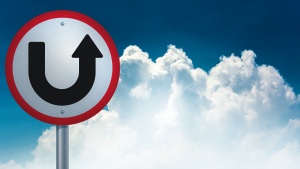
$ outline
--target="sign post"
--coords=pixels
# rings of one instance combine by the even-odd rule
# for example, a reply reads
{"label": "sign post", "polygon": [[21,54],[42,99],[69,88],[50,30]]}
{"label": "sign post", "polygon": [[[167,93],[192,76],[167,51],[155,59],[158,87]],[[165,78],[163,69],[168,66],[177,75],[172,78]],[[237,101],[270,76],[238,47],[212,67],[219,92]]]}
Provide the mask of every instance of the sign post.
{"label": "sign post", "polygon": [[119,80],[120,70],[119,58],[116,47],[111,37],[99,23],[86,15],[77,12],[62,10],[42,14],[34,18],[28,22],[17,32],[10,45],[7,53],[5,69],[7,82],[10,90],[14,98],[17,102],[28,114],[37,119],[44,122],[56,125],[57,157],[57,169],[68,169],[69,165],[68,159],[69,135],[69,130],[68,125],[79,123],[88,119],[95,115],[102,110],[111,98],[115,91]]}
{"label": "sign post", "polygon": [[69,129],[68,125],[63,126],[59,125],[57,125],[56,128],[56,169],[68,169],[69,167]]}

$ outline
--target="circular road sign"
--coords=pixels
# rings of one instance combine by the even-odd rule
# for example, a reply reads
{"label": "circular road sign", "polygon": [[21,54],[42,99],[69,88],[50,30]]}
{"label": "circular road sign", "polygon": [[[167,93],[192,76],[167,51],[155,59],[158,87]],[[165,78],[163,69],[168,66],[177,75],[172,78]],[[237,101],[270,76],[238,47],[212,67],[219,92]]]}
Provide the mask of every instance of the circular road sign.
{"label": "circular road sign", "polygon": [[6,77],[9,88],[13,96],[17,102],[27,113],[41,121],[52,124],[61,125],[67,125],[81,122],[90,118],[102,110],[111,98],[118,84],[120,69],[119,57],[114,42],[108,33],[101,25],[91,18],[83,14],[71,11],[62,10],[45,13],[34,18],[24,25],[17,33],[13,39],[9,47],[6,60]]}

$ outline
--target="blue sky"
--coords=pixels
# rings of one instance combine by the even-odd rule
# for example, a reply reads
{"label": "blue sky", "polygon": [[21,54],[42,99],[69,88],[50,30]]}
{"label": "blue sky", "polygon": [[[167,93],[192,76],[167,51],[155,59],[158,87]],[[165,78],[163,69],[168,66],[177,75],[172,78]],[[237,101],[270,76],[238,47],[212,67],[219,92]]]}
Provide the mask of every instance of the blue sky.
{"label": "blue sky", "polygon": [[[164,55],[170,43],[182,49],[193,62],[194,67],[199,67],[207,71],[220,62],[219,57],[223,55],[229,56],[232,52],[240,56],[241,52],[247,49],[253,50],[257,56],[255,62],[259,65],[264,64],[271,65],[277,69],[280,74],[293,89],[296,94],[300,92],[298,72],[300,69],[299,65],[300,53],[299,45],[300,29],[300,15],[298,11],[299,3],[295,1],[235,1],[227,2],[218,0],[208,1],[166,1],[162,0],[142,1],[135,0],[125,1],[121,0],[108,2],[104,1],[40,1],[36,0],[32,1],[5,1],[1,3],[0,18],[1,22],[0,41],[0,63],[3,67],[0,71],[0,85],[1,89],[0,96],[0,162],[5,162],[11,159],[21,162],[34,157],[23,157],[35,148],[38,138],[44,130],[50,127],[50,125],[40,122],[26,114],[13,99],[6,84],[4,67],[7,49],[16,32],[28,21],[34,17],[45,12],[62,9],[80,12],[93,18],[106,28],[112,37],[121,56],[125,48],[130,45],[136,45],[144,51],[149,53],[152,60]],[[297,114],[292,116],[299,117]]]}

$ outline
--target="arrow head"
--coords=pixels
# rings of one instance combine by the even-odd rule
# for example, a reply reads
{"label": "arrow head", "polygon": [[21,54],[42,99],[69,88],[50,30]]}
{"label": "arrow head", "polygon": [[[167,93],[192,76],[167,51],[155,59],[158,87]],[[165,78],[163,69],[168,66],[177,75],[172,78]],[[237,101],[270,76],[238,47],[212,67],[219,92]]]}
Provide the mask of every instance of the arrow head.
{"label": "arrow head", "polygon": [[82,57],[87,58],[102,58],[103,56],[102,54],[93,41],[89,35],[87,34],[81,42],[74,52],[72,56],[74,58],[78,58]]}

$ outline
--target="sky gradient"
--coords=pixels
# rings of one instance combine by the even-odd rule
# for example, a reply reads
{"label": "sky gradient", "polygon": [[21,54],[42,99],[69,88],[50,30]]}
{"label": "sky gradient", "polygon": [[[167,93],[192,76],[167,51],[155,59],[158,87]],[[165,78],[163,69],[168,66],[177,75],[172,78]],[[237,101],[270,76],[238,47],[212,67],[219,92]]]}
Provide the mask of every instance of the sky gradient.
{"label": "sky gradient", "polygon": [[[124,49],[130,45],[136,45],[148,54],[153,61],[165,54],[170,44],[182,49],[192,61],[195,68],[200,68],[207,72],[219,63],[222,55],[230,56],[233,52],[240,57],[241,52],[247,49],[253,50],[257,57],[254,63],[260,65],[264,64],[273,66],[293,89],[296,95],[300,92],[298,72],[300,69],[299,65],[300,55],[299,43],[300,29],[298,8],[300,4],[296,2],[278,1],[231,1],[230,3],[222,1],[163,1],[165,0],[141,1],[134,0],[126,1],[121,0],[110,2],[69,0],[63,1],[18,1],[5,1],[1,3],[0,18],[1,22],[0,41],[0,63],[2,67],[0,71],[0,132],[1,136],[0,143],[0,163],[4,163],[11,159],[22,162],[34,158],[27,154],[36,147],[38,138],[50,125],[40,122],[26,114],[17,104],[11,96],[6,83],[4,69],[6,54],[9,44],[17,31],[28,21],[34,17],[45,12],[56,10],[73,10],[87,15],[95,19],[108,31],[115,42],[120,56],[123,55]],[[297,104],[289,115],[294,118],[299,118]]]}

